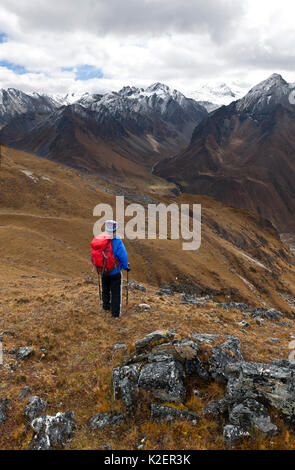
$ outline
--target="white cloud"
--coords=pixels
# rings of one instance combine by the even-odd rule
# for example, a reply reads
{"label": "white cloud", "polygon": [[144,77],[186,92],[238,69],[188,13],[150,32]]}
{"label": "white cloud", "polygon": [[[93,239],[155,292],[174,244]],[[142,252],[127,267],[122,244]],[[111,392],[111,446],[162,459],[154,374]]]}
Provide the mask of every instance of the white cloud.
{"label": "white cloud", "polygon": [[[293,46],[295,37],[293,23],[294,3],[290,0],[283,0],[279,3],[273,0],[249,0],[242,2],[234,0],[124,0],[50,0],[1,0],[0,13],[0,32],[7,33],[8,41],[0,44],[0,60],[25,67],[29,73],[21,75],[0,66],[0,87],[18,87],[28,91],[37,91],[53,93],[80,92],[100,92],[118,88],[127,84],[143,86],[156,81],[162,81],[187,93],[197,88],[200,81],[241,79],[252,84],[265,78],[273,72],[282,73],[289,81],[295,81],[295,76],[292,69],[295,57]],[[103,70],[104,79],[75,80],[75,68],[87,64]]]}

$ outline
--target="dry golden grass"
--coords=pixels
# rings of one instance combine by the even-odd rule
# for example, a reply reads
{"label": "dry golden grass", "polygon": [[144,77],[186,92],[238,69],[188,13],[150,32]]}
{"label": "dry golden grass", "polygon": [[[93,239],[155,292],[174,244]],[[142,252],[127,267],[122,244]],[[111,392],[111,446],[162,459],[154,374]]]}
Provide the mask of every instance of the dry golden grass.
{"label": "dry golden grass", "polygon": [[[40,396],[50,404],[49,414],[72,409],[76,414],[78,427],[75,437],[69,446],[70,449],[101,449],[108,445],[113,449],[136,449],[144,438],[144,449],[224,449],[221,424],[202,419],[197,426],[185,422],[165,423],[153,423],[149,417],[149,398],[145,397],[135,416],[119,427],[97,431],[91,431],[86,422],[93,414],[110,410],[125,412],[121,402],[113,402],[111,383],[112,368],[120,364],[124,356],[130,352],[135,341],[154,330],[178,328],[179,334],[191,337],[194,332],[234,334],[240,338],[244,355],[246,360],[270,362],[274,360],[288,358],[290,333],[295,334],[295,323],[293,328],[282,326],[278,328],[269,321],[261,328],[252,319],[247,334],[241,332],[238,323],[244,316],[238,311],[222,311],[212,304],[205,308],[180,305],[180,295],[162,299],[155,295],[155,289],[150,285],[147,292],[131,291],[129,310],[118,320],[114,320],[99,308],[96,284],[83,279],[68,280],[36,279],[25,278],[16,282],[0,281],[1,302],[0,313],[0,331],[10,330],[12,334],[4,335],[4,364],[1,368],[0,398],[8,397],[11,401],[8,420],[0,426],[0,449],[26,449],[32,433],[27,430],[23,410],[28,399],[21,400],[17,398],[24,386],[29,384],[32,394]],[[282,448],[294,448],[295,436],[274,412],[274,421],[279,424],[280,435],[266,440],[258,436],[256,442],[245,440],[241,447],[245,449]],[[190,395],[185,405],[186,409],[200,413],[205,403],[223,396],[224,388],[214,383],[208,385],[197,381],[195,385],[204,393],[205,401]],[[17,364],[11,351],[14,346],[33,346],[34,354],[28,359]],[[113,345],[118,342],[128,344],[127,353],[113,350]],[[140,312],[137,306],[141,303],[150,303],[152,311]],[[275,336],[281,340],[280,344],[267,343],[267,338]],[[213,322],[222,318],[224,325]],[[207,357],[205,348],[202,357]]]}

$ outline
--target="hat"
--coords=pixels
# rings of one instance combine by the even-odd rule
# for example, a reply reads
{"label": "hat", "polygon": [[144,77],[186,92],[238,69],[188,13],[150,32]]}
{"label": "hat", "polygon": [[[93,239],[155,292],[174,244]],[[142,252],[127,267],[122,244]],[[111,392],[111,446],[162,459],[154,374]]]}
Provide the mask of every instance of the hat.
{"label": "hat", "polygon": [[106,230],[106,231],[112,233],[116,231],[117,230],[117,226],[118,226],[117,222],[113,220],[108,220],[105,222]]}

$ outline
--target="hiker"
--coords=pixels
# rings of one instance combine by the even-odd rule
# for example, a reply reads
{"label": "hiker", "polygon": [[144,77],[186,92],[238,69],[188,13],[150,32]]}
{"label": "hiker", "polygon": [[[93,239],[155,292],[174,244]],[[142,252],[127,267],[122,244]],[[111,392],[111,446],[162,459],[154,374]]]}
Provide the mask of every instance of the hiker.
{"label": "hiker", "polygon": [[130,271],[126,249],[121,239],[116,237],[117,226],[117,222],[109,219],[105,224],[107,233],[94,238],[91,244],[92,250],[92,262],[95,266],[99,275],[101,274],[102,284],[102,299],[103,309],[106,311],[112,311],[112,318],[119,318],[121,314],[122,302],[122,270]]}

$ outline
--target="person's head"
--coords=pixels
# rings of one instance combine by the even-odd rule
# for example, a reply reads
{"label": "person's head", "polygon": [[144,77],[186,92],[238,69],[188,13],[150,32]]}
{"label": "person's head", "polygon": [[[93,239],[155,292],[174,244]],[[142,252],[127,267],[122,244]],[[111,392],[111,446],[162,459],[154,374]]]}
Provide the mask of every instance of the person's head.
{"label": "person's head", "polygon": [[114,236],[116,233],[118,225],[116,221],[112,220],[107,220],[105,223],[106,231],[108,235]]}

